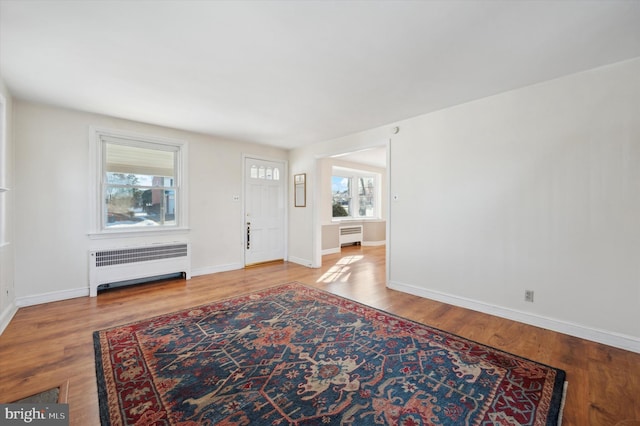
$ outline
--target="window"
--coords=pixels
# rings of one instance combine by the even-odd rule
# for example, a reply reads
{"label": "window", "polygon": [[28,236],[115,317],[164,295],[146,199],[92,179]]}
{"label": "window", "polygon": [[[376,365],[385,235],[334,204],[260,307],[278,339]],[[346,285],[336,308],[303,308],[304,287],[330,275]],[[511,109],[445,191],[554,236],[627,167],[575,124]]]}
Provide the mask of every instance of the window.
{"label": "window", "polygon": [[186,154],[186,144],[183,142],[96,130],[93,144],[97,167],[96,200],[96,232],[131,231],[150,231],[161,229],[179,228],[185,226],[186,209],[183,166]]}
{"label": "window", "polygon": [[254,165],[251,165],[250,170],[250,176],[252,179],[275,180],[280,180],[280,173],[279,168],[275,167],[274,168]]}
{"label": "window", "polygon": [[380,216],[379,197],[379,189],[380,175],[376,173],[335,167],[334,166],[332,178],[332,198],[333,218],[375,218]]}

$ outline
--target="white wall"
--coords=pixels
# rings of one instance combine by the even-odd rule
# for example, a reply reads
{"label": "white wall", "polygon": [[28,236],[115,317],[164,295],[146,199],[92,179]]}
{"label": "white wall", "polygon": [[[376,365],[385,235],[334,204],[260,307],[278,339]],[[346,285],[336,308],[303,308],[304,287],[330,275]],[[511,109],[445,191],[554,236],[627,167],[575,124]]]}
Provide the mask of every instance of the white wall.
{"label": "white wall", "polygon": [[[526,319],[530,313],[539,324],[570,332],[582,333],[587,337],[612,339],[608,342],[640,351],[640,59],[585,72],[451,108],[400,123],[401,132],[391,142],[392,193],[400,197],[391,206],[391,243],[390,278],[392,287],[464,305]],[[524,289],[535,290],[534,304],[524,302]]]}
{"label": "white wall", "polygon": [[[345,149],[389,135],[392,126],[399,126],[401,131],[390,139],[390,196],[399,196],[390,206],[388,245],[390,287],[640,352],[640,59],[635,59],[490,97],[335,140],[300,149],[308,158],[332,151],[340,144]],[[297,224],[300,233],[314,234],[314,224]],[[524,302],[524,289],[535,291],[535,303]]]}
{"label": "white wall", "polygon": [[[88,294],[88,252],[90,248],[129,245],[139,242],[189,239],[192,246],[192,271],[194,275],[239,268],[243,266],[242,202],[233,201],[233,195],[242,195],[242,155],[247,154],[286,161],[287,151],[259,145],[234,142],[198,134],[16,100],[14,104],[16,181],[15,196],[16,207],[15,240],[15,288],[19,303],[26,304]],[[189,145],[188,179],[189,183],[189,233],[183,235],[146,238],[142,239],[128,238],[116,240],[93,240],[89,238],[89,126],[129,131],[149,135],[185,140]]]}
{"label": "white wall", "polygon": [[5,102],[6,119],[4,123],[5,129],[0,129],[5,135],[4,144],[0,144],[0,188],[4,189],[0,191],[0,225],[4,234],[0,241],[0,334],[16,312],[14,282],[14,269],[13,218],[14,194],[12,190],[14,185],[13,141],[12,132],[12,119],[13,113],[12,98],[0,77],[0,92]]}
{"label": "white wall", "polygon": [[[314,258],[314,247],[319,246],[321,242],[320,235],[313,232],[313,224],[316,206],[316,198],[315,187],[316,183],[315,168],[315,158],[304,150],[292,150],[289,156],[289,216],[289,231],[288,235],[289,255],[289,261],[310,267],[320,267],[319,255]],[[294,198],[293,189],[293,175],[306,172],[306,207],[293,207]]]}

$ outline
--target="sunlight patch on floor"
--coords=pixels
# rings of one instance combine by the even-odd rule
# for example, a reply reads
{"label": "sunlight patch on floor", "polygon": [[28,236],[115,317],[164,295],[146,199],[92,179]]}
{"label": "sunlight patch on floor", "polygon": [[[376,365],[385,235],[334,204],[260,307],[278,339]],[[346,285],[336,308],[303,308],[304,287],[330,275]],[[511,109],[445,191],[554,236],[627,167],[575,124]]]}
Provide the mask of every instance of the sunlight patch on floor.
{"label": "sunlight patch on floor", "polygon": [[318,282],[326,283],[339,282],[344,282],[348,280],[351,273],[350,271],[351,267],[349,265],[354,263],[363,259],[363,255],[353,255],[351,256],[346,256],[341,258],[322,275],[317,281]]}

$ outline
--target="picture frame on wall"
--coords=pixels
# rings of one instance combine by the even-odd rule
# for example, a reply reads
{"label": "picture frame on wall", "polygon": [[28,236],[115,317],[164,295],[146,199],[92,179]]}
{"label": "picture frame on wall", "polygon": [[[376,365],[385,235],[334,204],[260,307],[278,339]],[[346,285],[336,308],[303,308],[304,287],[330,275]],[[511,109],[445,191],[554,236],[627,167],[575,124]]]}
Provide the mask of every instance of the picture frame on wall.
{"label": "picture frame on wall", "polygon": [[294,174],[294,207],[306,207],[306,173],[299,174]]}

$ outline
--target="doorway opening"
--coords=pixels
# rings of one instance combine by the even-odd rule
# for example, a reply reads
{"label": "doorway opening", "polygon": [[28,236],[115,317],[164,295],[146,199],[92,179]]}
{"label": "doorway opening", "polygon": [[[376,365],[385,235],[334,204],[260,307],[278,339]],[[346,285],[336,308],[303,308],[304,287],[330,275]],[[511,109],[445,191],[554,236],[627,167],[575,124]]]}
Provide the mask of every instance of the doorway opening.
{"label": "doorway opening", "polygon": [[313,211],[316,240],[314,258],[314,265],[318,267],[322,266],[322,256],[341,252],[348,243],[365,246],[387,246],[388,227],[387,222],[389,206],[388,185],[388,157],[389,143],[385,142],[381,144],[360,149],[356,151],[344,152],[323,156],[316,159],[316,182],[315,186],[316,206]]}

